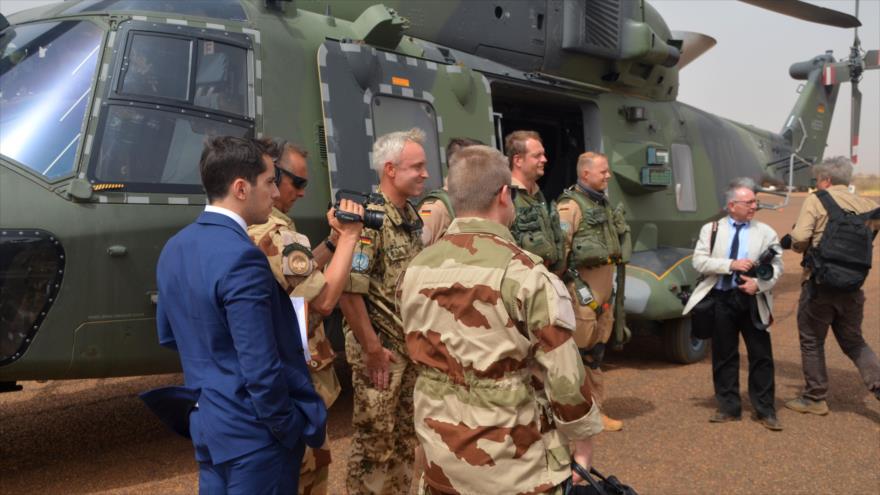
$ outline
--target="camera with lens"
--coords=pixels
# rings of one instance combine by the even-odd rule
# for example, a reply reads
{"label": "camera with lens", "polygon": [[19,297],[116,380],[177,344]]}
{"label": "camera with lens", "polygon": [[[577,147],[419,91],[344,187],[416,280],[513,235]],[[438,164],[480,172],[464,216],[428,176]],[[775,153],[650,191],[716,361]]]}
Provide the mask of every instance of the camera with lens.
{"label": "camera with lens", "polygon": [[[380,229],[384,223],[385,212],[367,208],[372,205],[379,206],[384,206],[385,202],[381,194],[375,193],[364,193],[343,189],[336,192],[334,207],[335,209],[334,216],[341,222],[347,223],[356,222],[362,222],[365,228],[376,230]],[[364,208],[364,213],[363,218],[359,215],[340,210],[340,204],[342,199],[347,199],[359,204]]]}
{"label": "camera with lens", "polygon": [[776,248],[772,246],[767,248],[759,257],[753,268],[746,272],[742,273],[737,273],[736,278],[736,283],[741,285],[745,282],[741,277],[742,274],[753,278],[757,278],[764,281],[772,279],[774,272],[773,261],[776,256],[780,255],[780,252],[775,249]]}

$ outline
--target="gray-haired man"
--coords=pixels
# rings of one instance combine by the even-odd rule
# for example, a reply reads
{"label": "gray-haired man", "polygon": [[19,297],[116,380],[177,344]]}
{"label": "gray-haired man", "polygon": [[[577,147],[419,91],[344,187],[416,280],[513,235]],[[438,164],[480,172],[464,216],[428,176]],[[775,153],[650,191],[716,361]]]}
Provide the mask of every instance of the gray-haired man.
{"label": "gray-haired man", "polygon": [[770,430],[778,431],[782,429],[776,416],[774,401],[775,387],[773,358],[769,327],[772,322],[772,296],[770,291],[782,274],[782,256],[774,256],[771,262],[772,274],[768,280],[745,275],[756,265],[756,260],[771,247],[781,253],[776,232],[766,224],[753,220],[757,207],[754,181],[744,178],[734,180],[726,192],[728,216],[717,221],[717,230],[713,236],[713,222],[703,226],[693,256],[693,266],[704,276],[682,312],[686,314],[705,297],[712,297],[715,302],[714,326],[712,342],[712,359],[713,381],[718,410],[708,421],[715,423],[740,420],[741,414],[741,400],[739,390],[739,333],[743,335],[748,355],[749,366],[748,391],[758,421]]}
{"label": "gray-haired man", "polygon": [[423,143],[425,136],[419,128],[403,132],[394,132],[379,137],[373,145],[372,165],[380,177],[379,189],[384,199],[385,219],[380,230],[364,229],[353,256],[350,279],[340,300],[340,307],[346,320],[346,357],[351,366],[354,395],[353,423],[355,430],[349,455],[347,485],[348,492],[354,494],[372,493],[393,494],[408,492],[412,475],[415,448],[417,444],[413,421],[413,389],[416,377],[414,366],[407,356],[401,320],[394,303],[394,292],[397,279],[409,262],[422,249],[421,232],[422,221],[408,199],[422,195],[428,174]]}
{"label": "gray-haired man", "polygon": [[[785,407],[799,412],[826,415],[829,411],[826,401],[828,383],[824,351],[824,343],[830,326],[842,350],[855,364],[867,388],[880,400],[880,363],[877,356],[866,343],[862,335],[862,325],[865,297],[861,288],[854,292],[843,292],[813,285],[809,263],[804,269],[797,317],[805,387],[800,396],[787,402]],[[813,168],[819,191],[827,191],[831,199],[839,208],[856,213],[863,213],[876,209],[878,204],[849,192],[848,187],[853,169],[852,163],[846,157],[833,157],[825,160]],[[800,253],[817,248],[828,225],[829,214],[818,195],[810,195],[805,200],[795,226],[790,235],[791,246],[794,251]],[[876,235],[878,227],[876,221],[871,227]]]}

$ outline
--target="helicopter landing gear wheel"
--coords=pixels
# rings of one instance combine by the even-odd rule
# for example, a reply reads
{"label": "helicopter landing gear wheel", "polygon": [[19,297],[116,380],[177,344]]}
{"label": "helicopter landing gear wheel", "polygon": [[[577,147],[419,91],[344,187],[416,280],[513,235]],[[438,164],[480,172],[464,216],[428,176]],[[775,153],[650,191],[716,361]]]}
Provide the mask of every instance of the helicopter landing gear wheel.
{"label": "helicopter landing gear wheel", "polygon": [[666,358],[672,362],[684,364],[689,364],[702,360],[708,352],[710,344],[708,340],[697,339],[691,335],[691,317],[687,317],[664,321],[661,326],[663,350]]}

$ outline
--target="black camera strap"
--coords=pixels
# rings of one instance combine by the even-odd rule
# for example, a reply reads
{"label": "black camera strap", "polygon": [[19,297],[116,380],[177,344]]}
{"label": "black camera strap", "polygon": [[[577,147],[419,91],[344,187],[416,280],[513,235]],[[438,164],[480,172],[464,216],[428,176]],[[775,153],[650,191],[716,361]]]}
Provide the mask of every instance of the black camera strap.
{"label": "black camera strap", "polygon": [[712,227],[710,239],[710,249],[709,254],[711,258],[712,251],[714,251],[714,248],[717,236],[718,226],[719,222],[715,220],[712,224]]}
{"label": "black camera strap", "polygon": [[[424,223],[421,217],[413,204],[408,199],[405,205],[404,212],[398,209],[401,219],[401,227],[409,234],[422,230]],[[407,217],[407,212],[410,212],[414,220],[410,222]]]}

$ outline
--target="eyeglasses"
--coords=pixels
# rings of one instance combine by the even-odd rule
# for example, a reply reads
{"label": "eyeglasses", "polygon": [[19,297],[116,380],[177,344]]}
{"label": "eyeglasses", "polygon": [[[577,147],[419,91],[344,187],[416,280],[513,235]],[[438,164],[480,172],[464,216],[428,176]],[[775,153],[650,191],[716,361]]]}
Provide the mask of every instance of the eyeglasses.
{"label": "eyeglasses", "polygon": [[286,176],[291,179],[294,186],[298,189],[305,189],[308,184],[308,179],[301,177],[290,172],[280,167],[276,161],[275,168],[275,179],[276,185],[280,186],[281,182],[282,176]]}
{"label": "eyeglasses", "polygon": [[755,199],[747,201],[737,200],[732,201],[735,203],[739,203],[744,204],[751,206],[759,204],[758,203],[756,199]]}
{"label": "eyeglasses", "polygon": [[514,187],[511,185],[507,184],[503,184],[497,191],[495,194],[500,194],[504,187],[507,187],[510,196],[511,202],[514,202],[516,198],[518,190]]}

